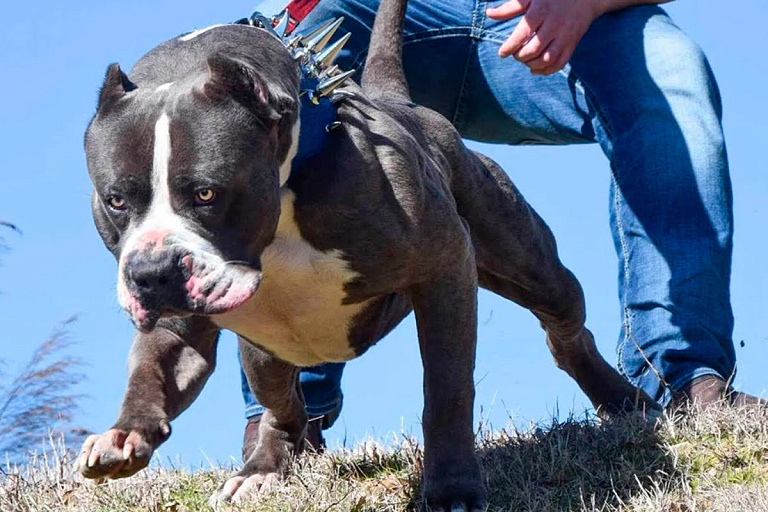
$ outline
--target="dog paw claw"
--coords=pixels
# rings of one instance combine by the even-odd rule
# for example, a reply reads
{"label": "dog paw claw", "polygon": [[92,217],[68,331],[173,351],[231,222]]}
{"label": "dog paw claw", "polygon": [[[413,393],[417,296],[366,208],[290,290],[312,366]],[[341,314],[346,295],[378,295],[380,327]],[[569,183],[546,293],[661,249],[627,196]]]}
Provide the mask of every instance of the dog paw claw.
{"label": "dog paw claw", "polygon": [[108,478],[123,478],[133,474],[147,466],[154,449],[139,432],[116,429],[112,429],[100,435],[91,435],[85,441],[75,464],[75,470],[88,479]]}
{"label": "dog paw claw", "polygon": [[267,492],[273,488],[279,482],[280,478],[277,473],[268,473],[266,474],[255,474],[248,476],[240,475],[236,475],[230,478],[213,494],[209,500],[209,505],[215,509],[225,503],[230,503],[240,504],[245,503],[252,499],[259,494]]}

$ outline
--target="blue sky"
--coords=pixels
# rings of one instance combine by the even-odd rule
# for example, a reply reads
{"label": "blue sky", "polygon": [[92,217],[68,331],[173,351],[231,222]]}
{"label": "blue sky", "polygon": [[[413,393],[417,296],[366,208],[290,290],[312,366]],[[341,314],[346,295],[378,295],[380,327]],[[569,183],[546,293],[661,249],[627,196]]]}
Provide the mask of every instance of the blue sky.
{"label": "blue sky", "polygon": [[[88,205],[90,189],[82,148],[82,133],[95,107],[96,93],[107,65],[118,60],[126,70],[149,48],[179,33],[248,15],[254,4],[226,0],[214,2],[168,0],[55,2],[45,0],[6,4],[0,38],[0,173],[3,185],[0,218],[15,222],[25,231],[23,237],[5,234],[12,251],[3,255],[0,270],[0,356],[17,368],[61,320],[79,314],[70,334],[79,342],[73,351],[87,362],[81,425],[99,432],[109,427],[116,416],[126,380],[126,358],[132,336],[132,327],[115,299],[116,264],[93,228]],[[732,289],[739,370],[735,384],[753,393],[765,394],[768,389],[768,267],[766,263],[768,215],[768,129],[768,58],[765,53],[767,8],[765,0],[743,0],[726,8],[719,2],[675,2],[667,8],[677,22],[705,49],[717,76],[725,103],[725,126],[734,185],[736,232]],[[613,363],[620,319],[616,290],[617,265],[608,227],[608,165],[597,146],[554,148],[482,146],[483,150],[498,160],[557,235],[562,259],[581,280],[587,297],[588,322],[608,360]],[[584,410],[588,404],[573,382],[553,365],[537,322],[525,310],[483,291],[480,298],[476,409],[495,426],[545,419],[558,406],[561,413]],[[413,321],[409,318],[385,340],[349,366],[344,379],[345,409],[336,426],[326,434],[332,445],[353,443],[370,436],[385,440],[401,430],[420,433],[421,370]],[[218,368],[198,401],[174,423],[174,435],[160,450],[160,455],[195,465],[209,458],[224,462],[239,454],[243,424],[233,336],[225,335],[220,343]]]}

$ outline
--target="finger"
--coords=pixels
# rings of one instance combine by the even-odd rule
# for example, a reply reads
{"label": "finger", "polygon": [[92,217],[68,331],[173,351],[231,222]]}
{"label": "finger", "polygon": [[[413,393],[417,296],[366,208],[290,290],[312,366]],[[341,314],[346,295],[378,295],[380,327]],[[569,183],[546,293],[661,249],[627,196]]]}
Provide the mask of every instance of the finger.
{"label": "finger", "polygon": [[489,18],[497,20],[505,20],[513,18],[522,14],[527,10],[530,4],[530,0],[508,0],[508,1],[498,6],[487,9],[486,13]]}
{"label": "finger", "polygon": [[505,58],[513,55],[521,49],[534,35],[538,26],[533,26],[530,21],[528,15],[525,15],[520,21],[515,29],[507,40],[503,43],[499,49],[499,53],[500,57]]}
{"label": "finger", "polygon": [[553,41],[534,59],[530,59],[526,64],[532,72],[539,72],[550,67],[552,67],[560,56],[560,51],[557,42]]}
{"label": "finger", "polygon": [[515,59],[527,64],[532,61],[540,57],[553,41],[555,34],[547,30],[545,26],[542,26],[530,39],[524,46],[514,54]]}
{"label": "finger", "polygon": [[562,50],[554,41],[541,55],[538,59],[527,63],[533,74],[543,76],[550,75],[559,71],[567,64],[572,54],[573,49]]}

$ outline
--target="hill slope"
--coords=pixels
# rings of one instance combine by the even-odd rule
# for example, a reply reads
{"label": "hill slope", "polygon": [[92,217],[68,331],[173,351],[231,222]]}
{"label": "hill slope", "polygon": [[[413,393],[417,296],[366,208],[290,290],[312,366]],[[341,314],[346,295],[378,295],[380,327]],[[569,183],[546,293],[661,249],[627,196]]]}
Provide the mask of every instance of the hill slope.
{"label": "hill slope", "polygon": [[[629,512],[768,511],[768,412],[757,410],[712,409],[699,414],[663,419],[654,429],[633,418],[601,422],[591,417],[530,428],[526,431],[479,432],[478,443],[488,482],[490,505],[492,511],[624,511]],[[71,474],[71,453],[59,448],[31,461],[29,467],[19,470],[4,469],[0,481],[0,510],[9,512],[68,511],[139,511],[178,512],[207,510],[207,498],[226,477],[229,467],[190,472],[157,467],[128,479],[96,485]],[[404,438],[396,448],[384,449],[371,442],[345,452],[334,451],[323,456],[306,455],[296,462],[294,474],[275,489],[246,506],[230,508],[245,511],[412,511],[418,488],[422,451],[414,442]]]}

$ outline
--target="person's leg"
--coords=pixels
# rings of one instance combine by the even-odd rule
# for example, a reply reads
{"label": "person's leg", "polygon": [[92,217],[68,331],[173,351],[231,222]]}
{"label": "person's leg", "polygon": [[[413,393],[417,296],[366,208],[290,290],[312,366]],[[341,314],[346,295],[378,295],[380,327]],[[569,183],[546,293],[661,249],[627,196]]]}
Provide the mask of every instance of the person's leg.
{"label": "person's leg", "polygon": [[[663,404],[696,376],[711,375],[730,378],[735,362],[731,334],[733,322],[728,293],[732,223],[730,185],[721,127],[719,98],[713,76],[699,48],[679,30],[659,7],[636,7],[602,17],[591,27],[565,71],[548,77],[534,77],[518,61],[498,59],[497,50],[518,21],[498,22],[484,18],[485,2],[428,2],[410,1],[404,53],[405,66],[414,99],[448,117],[466,138],[493,142],[566,144],[598,141],[611,162],[613,185],[611,200],[612,226],[620,259],[620,286],[623,326],[619,349],[619,366],[626,376]],[[343,65],[362,65],[376,1],[323,0],[315,21],[344,14],[353,37]]]}
{"label": "person's leg", "polygon": [[640,7],[599,18],[583,40],[571,62],[574,71],[593,100],[602,129],[598,132],[601,145],[610,159],[612,171],[611,222],[619,260],[619,286],[623,320],[619,351],[619,369],[663,404],[695,378],[711,374],[728,381],[735,371],[735,354],[732,340],[733,320],[729,291],[733,227],[731,185],[721,121],[721,103],[714,77],[703,52],[657,7]]}
{"label": "person's leg", "polygon": [[[610,161],[612,173],[611,223],[619,259],[619,284],[623,320],[619,351],[619,368],[634,383],[664,405],[694,378],[711,374],[727,380],[734,372],[735,356],[731,337],[733,321],[729,297],[732,233],[731,191],[722,129],[720,100],[714,78],[701,50],[657,7],[634,7],[598,19],[581,42],[566,70],[545,79],[517,73],[520,63],[500,63],[496,55],[499,41],[491,33],[508,34],[515,22],[490,26],[488,36],[478,52],[483,79],[475,88],[489,88],[511,118],[504,127],[526,142],[569,142],[570,138],[597,139]],[[494,113],[475,114],[483,105],[477,101],[464,107],[465,134],[488,140],[497,137],[486,117]]]}
{"label": "person's leg", "polygon": [[[310,420],[314,418],[323,417],[323,429],[330,428],[338,417],[343,403],[343,394],[341,388],[341,381],[345,363],[328,363],[317,367],[301,369],[299,380],[305,400],[307,413]],[[240,365],[241,388],[245,406],[244,412],[246,419],[257,417],[263,414],[264,410],[253,395],[241,366]],[[239,352],[238,361],[240,362]]]}
{"label": "person's leg", "polygon": [[[310,423],[308,427],[307,440],[315,450],[320,451],[324,446],[322,430],[330,428],[337,419],[341,411],[343,403],[343,394],[341,388],[341,381],[344,367],[344,363],[329,363],[317,367],[302,369],[299,375],[299,381],[305,401],[305,406]],[[241,383],[241,389],[245,407],[244,412],[247,421],[243,438],[243,460],[246,460],[255,446],[258,438],[258,423],[264,411],[251,390],[242,368],[242,362],[238,350],[238,361],[240,369]]]}

